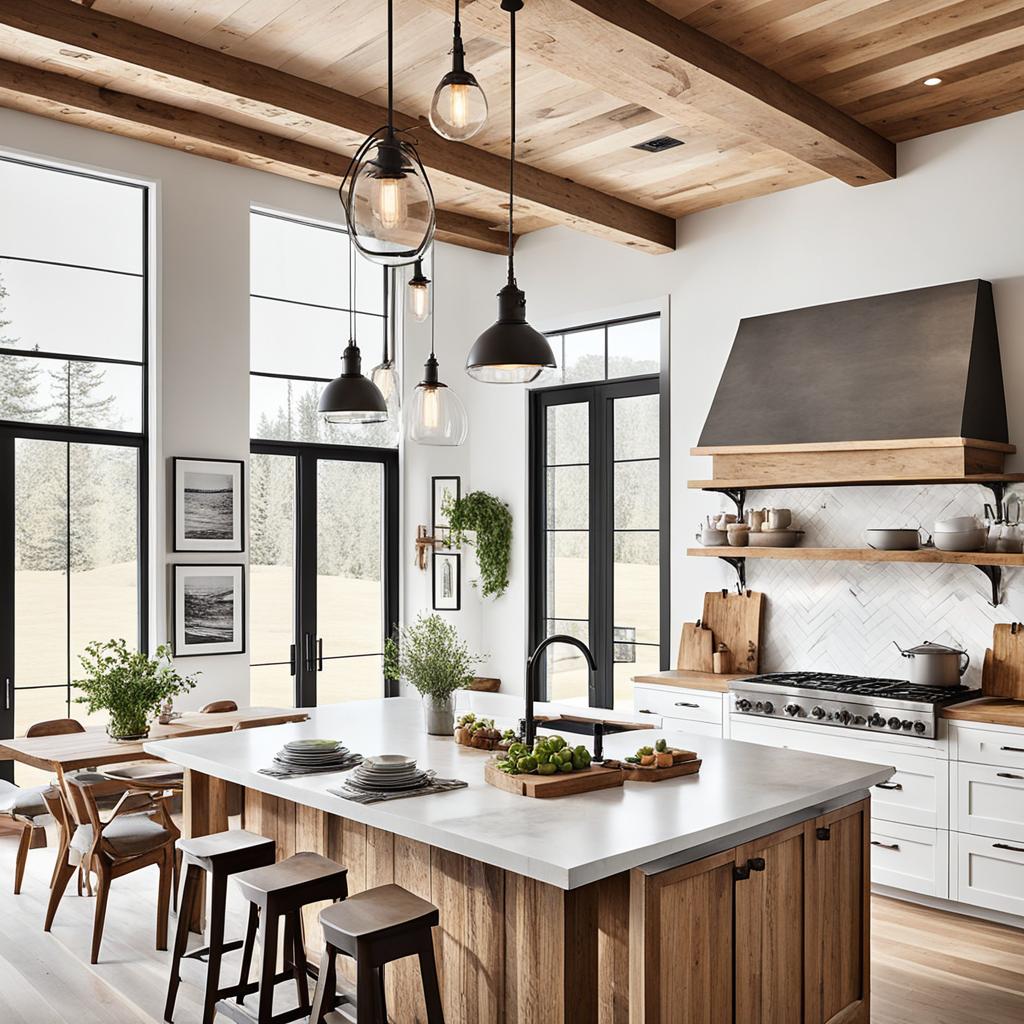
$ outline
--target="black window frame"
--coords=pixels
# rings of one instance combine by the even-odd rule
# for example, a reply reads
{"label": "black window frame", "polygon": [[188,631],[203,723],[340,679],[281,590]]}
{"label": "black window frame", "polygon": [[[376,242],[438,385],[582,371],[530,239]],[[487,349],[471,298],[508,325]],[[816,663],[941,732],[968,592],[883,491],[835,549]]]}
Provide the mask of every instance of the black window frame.
{"label": "black window frame", "polygon": [[[128,447],[137,449],[137,510],[136,531],[137,641],[139,650],[149,651],[149,373],[151,340],[150,323],[150,187],[142,183],[0,154],[0,160],[46,171],[110,183],[138,190],[142,206],[141,269],[140,273],[0,254],[3,259],[141,278],[142,291],[141,320],[142,358],[138,361],[119,358],[0,347],[0,354],[59,361],[138,366],[141,372],[141,415],[139,432],[54,424],[0,420],[0,484],[10,485],[0,487],[0,688],[0,736],[13,736],[17,689],[57,688],[66,685],[69,718],[72,681],[70,628],[67,639],[67,683],[19,688],[15,677],[15,446],[18,439]],[[14,763],[0,760],[0,778],[13,782]],[[70,577],[68,573],[65,614],[70,622]]]}
{"label": "black window frame", "polygon": [[[618,399],[657,394],[659,401],[659,668],[669,669],[670,585],[670,434],[668,310],[548,332],[553,335],[605,328],[605,369],[606,373],[608,328],[623,323],[657,318],[661,323],[660,370],[656,373],[535,388],[529,392],[528,437],[528,566],[529,588],[528,634],[530,651],[548,635],[547,584],[547,409],[561,405],[588,402],[589,411],[589,577],[588,582],[590,646],[599,667],[590,677],[588,702],[591,707],[614,708],[614,683],[613,580],[614,566],[613,481],[608,470],[614,466],[614,402]],[[538,699],[550,699],[546,666],[541,666]]]}

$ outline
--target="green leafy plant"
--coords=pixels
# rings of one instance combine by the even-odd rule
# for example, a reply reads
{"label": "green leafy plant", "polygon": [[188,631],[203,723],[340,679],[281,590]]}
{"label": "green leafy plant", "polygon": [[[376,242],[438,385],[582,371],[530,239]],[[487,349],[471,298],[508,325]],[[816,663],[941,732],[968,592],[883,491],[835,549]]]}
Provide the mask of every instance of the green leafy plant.
{"label": "green leafy plant", "polygon": [[395,636],[385,639],[384,670],[388,679],[405,679],[422,695],[430,697],[436,703],[445,703],[455,690],[467,686],[473,678],[475,665],[484,660],[470,654],[467,645],[460,638],[457,629],[436,614],[426,615],[420,614],[414,624],[397,629]]}
{"label": "green leafy plant", "polygon": [[109,712],[108,733],[115,737],[140,736],[148,731],[149,723],[166,701],[191,690],[196,684],[196,675],[181,677],[171,665],[171,649],[166,645],[157,646],[152,659],[141,651],[130,650],[123,639],[112,639],[105,642],[95,641],[87,644],[80,661],[86,674],[73,682],[83,695],[75,698],[77,703],[86,704],[90,713],[102,710]]}
{"label": "green leafy plant", "polygon": [[483,597],[500,597],[507,590],[511,552],[512,516],[507,503],[486,492],[474,491],[457,500],[450,496],[443,505],[443,510],[449,521],[452,547],[461,548],[468,540],[466,534],[472,531],[476,536],[476,545]]}

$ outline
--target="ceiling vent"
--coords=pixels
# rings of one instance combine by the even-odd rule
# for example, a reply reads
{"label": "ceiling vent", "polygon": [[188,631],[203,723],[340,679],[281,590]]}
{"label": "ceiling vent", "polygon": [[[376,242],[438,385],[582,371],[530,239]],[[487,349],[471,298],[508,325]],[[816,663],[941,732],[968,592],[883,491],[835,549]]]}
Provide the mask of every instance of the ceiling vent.
{"label": "ceiling vent", "polygon": [[683,145],[683,141],[669,136],[660,136],[633,146],[633,148],[647,152],[656,153],[674,148]]}

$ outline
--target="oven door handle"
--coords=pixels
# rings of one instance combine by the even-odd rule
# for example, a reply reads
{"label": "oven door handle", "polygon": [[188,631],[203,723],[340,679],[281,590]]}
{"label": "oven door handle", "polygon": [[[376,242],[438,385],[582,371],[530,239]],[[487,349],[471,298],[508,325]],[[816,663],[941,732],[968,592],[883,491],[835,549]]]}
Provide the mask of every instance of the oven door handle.
{"label": "oven door handle", "polygon": [[882,783],[877,784],[875,788],[879,789],[897,791],[902,791],[903,787],[901,783],[882,782]]}

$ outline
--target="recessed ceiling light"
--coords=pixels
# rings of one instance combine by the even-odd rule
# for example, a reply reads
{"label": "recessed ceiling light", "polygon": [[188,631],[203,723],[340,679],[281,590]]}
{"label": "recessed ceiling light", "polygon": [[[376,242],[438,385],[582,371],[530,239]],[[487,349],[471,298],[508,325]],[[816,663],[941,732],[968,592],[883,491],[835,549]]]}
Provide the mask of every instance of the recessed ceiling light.
{"label": "recessed ceiling light", "polygon": [[660,136],[641,143],[633,145],[631,148],[654,153],[660,152],[683,145],[684,141],[668,136]]}
{"label": "recessed ceiling light", "polygon": [[943,80],[939,77],[933,76],[928,78],[923,81],[923,85],[931,87],[941,85]]}

